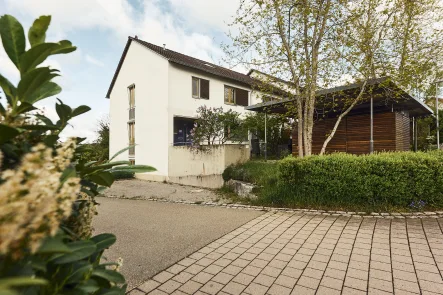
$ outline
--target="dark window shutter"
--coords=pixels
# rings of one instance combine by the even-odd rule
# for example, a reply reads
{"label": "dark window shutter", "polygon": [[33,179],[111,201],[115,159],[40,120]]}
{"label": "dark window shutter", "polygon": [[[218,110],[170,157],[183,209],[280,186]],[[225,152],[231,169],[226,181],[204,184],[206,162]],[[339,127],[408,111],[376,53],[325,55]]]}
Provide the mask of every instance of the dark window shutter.
{"label": "dark window shutter", "polygon": [[238,89],[235,89],[236,93],[235,95],[236,99],[236,104],[239,105],[244,106],[248,106],[248,91],[240,89],[236,88]]}
{"label": "dark window shutter", "polygon": [[209,99],[209,80],[200,79],[200,97],[205,99]]}

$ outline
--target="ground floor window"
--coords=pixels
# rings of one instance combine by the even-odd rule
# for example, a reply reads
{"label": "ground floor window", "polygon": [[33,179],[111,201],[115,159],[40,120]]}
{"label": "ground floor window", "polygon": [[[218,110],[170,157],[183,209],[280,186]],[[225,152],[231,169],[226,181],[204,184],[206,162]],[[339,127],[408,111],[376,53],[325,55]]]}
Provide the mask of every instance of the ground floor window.
{"label": "ground floor window", "polygon": [[175,146],[190,145],[191,143],[191,131],[194,127],[194,125],[195,119],[180,117],[174,117],[174,119],[173,126],[174,124],[173,145]]}

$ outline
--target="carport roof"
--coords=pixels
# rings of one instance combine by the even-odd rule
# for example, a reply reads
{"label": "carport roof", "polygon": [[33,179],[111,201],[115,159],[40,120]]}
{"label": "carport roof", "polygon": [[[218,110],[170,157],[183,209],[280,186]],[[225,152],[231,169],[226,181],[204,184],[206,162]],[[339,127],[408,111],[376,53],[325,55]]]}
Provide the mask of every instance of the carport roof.
{"label": "carport roof", "polygon": [[[370,96],[373,95],[374,111],[377,112],[400,110],[407,110],[412,117],[420,117],[434,114],[432,109],[423,102],[415,98],[396,84],[388,77],[384,77],[376,79],[372,79],[367,82],[367,90],[363,96],[362,102],[356,105],[348,115],[370,113]],[[360,91],[363,82],[351,84],[327,89],[318,90],[316,94],[317,98],[322,97],[325,99],[317,100],[316,111],[319,113],[325,112],[325,108],[336,105],[328,110],[328,116],[334,117],[343,110],[343,99],[346,98],[356,97]],[[246,110],[261,112],[287,114],[291,105],[295,105],[296,99],[284,99],[261,103],[245,107]]]}

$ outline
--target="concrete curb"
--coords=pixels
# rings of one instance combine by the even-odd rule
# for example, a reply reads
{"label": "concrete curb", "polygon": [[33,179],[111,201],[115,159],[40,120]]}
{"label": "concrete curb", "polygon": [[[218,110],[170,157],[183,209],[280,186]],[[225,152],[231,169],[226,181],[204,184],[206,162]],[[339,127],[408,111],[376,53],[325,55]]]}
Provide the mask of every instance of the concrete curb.
{"label": "concrete curb", "polygon": [[[407,218],[411,219],[424,218],[443,218],[443,211],[410,212],[379,213],[375,212],[370,213],[364,212],[336,211],[305,209],[279,208],[238,204],[222,204],[214,202],[204,202],[182,201],[176,201],[154,198],[129,198],[133,200],[143,200],[160,202],[171,203],[194,205],[202,206],[219,207],[233,209],[237,209],[252,210],[270,212],[280,212],[301,213],[309,215],[317,215],[340,216],[362,218],[371,218],[394,219],[402,219]],[[113,198],[120,198],[118,197],[110,197]]]}

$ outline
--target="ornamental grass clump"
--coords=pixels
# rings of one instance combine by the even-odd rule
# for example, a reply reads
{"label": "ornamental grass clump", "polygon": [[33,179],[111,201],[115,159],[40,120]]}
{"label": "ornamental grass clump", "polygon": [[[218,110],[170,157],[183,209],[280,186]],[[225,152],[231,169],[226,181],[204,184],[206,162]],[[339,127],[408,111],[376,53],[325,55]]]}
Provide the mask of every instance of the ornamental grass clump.
{"label": "ornamental grass clump", "polygon": [[17,169],[0,171],[0,216],[0,254],[9,254],[15,259],[20,259],[28,252],[35,253],[45,237],[55,235],[61,222],[71,215],[72,205],[80,190],[80,179],[76,177],[71,177],[63,181],[62,174],[69,164],[74,154],[75,144],[74,140],[69,140],[56,150],[57,154],[53,155],[53,150],[40,144],[32,148],[31,152],[25,155]]}

